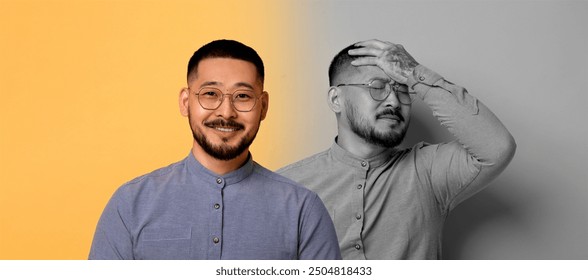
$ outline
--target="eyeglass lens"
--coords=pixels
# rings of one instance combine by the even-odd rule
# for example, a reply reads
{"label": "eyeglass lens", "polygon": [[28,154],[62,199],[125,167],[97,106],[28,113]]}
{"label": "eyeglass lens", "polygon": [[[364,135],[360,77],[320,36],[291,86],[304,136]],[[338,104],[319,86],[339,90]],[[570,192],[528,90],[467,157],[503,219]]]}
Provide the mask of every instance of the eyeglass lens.
{"label": "eyeglass lens", "polygon": [[229,95],[230,101],[233,106],[237,111],[246,112],[251,111],[255,105],[257,99],[253,91],[243,90],[238,90],[230,94],[224,94],[220,89],[212,88],[202,88],[198,93],[198,100],[200,104],[204,109],[213,110],[219,108],[223,101],[225,95]]}
{"label": "eyeglass lens", "polygon": [[400,103],[407,105],[411,104],[413,101],[413,97],[409,94],[407,90],[402,88],[402,86],[398,85],[394,85],[386,84],[386,86],[381,88],[370,87],[370,94],[374,100],[383,101],[391,94],[391,92],[395,92],[396,96]]}

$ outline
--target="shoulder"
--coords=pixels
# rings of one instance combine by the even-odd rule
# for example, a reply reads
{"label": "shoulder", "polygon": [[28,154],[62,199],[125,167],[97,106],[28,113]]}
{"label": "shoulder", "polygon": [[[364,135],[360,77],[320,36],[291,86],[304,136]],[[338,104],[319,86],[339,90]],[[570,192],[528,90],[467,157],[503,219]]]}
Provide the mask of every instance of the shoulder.
{"label": "shoulder", "polygon": [[422,156],[429,155],[433,156],[446,153],[453,153],[466,150],[459,142],[455,141],[449,141],[451,142],[439,143],[433,144],[425,142],[420,142],[408,149],[406,149],[409,153],[413,153],[416,155],[420,155]]}
{"label": "shoulder", "polygon": [[449,141],[451,142],[433,144],[422,142],[418,143],[408,150],[409,151],[405,156],[406,161],[418,169],[422,171],[432,172],[434,170],[440,171],[452,167],[456,167],[460,168],[467,165],[470,160],[471,156],[468,151],[463,145],[456,141]]}
{"label": "shoulder", "polygon": [[279,174],[289,177],[294,174],[301,172],[304,172],[308,170],[317,170],[316,167],[321,166],[327,161],[328,155],[329,150],[325,150],[325,151],[318,153],[301,160],[288,165],[281,168],[276,171]]}
{"label": "shoulder", "polygon": [[255,164],[254,171],[256,175],[262,177],[263,179],[272,190],[276,191],[292,193],[301,196],[311,198],[317,195],[312,191],[300,184],[282,175],[275,172],[271,171],[264,167],[256,163]]}
{"label": "shoulder", "polygon": [[172,182],[185,175],[185,159],[171,164],[165,167],[160,168],[135,178],[125,183],[116,191],[115,195],[123,196],[136,195],[140,193],[153,192],[164,188],[170,182]]}

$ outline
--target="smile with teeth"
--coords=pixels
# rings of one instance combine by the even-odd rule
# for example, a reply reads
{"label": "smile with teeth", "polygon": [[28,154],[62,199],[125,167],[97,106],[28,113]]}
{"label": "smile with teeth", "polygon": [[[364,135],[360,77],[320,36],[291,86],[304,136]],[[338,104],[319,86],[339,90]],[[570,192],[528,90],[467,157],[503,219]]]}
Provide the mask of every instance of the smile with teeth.
{"label": "smile with teeth", "polygon": [[234,132],[242,129],[245,127],[241,124],[231,120],[227,121],[221,119],[217,119],[219,120],[216,120],[204,123],[204,125],[208,127],[217,131],[224,132]]}
{"label": "smile with teeth", "polygon": [[224,132],[231,132],[239,130],[239,128],[233,127],[211,127],[219,131]]}

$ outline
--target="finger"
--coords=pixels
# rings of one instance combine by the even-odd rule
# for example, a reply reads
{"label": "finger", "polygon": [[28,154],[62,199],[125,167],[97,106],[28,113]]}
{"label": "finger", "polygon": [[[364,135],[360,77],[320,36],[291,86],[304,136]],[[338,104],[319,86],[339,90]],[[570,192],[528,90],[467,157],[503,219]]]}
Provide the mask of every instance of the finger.
{"label": "finger", "polygon": [[382,49],[375,48],[371,47],[361,47],[363,48],[352,49],[348,51],[348,54],[352,56],[381,56],[383,53]]}
{"label": "finger", "polygon": [[381,41],[376,39],[371,39],[373,40],[369,40],[356,43],[355,46],[368,47],[372,47],[380,49],[383,49],[392,46],[394,46],[394,44],[390,42]]}
{"label": "finger", "polygon": [[378,59],[375,57],[361,57],[352,61],[351,64],[354,66],[369,66],[367,65],[377,66]]}

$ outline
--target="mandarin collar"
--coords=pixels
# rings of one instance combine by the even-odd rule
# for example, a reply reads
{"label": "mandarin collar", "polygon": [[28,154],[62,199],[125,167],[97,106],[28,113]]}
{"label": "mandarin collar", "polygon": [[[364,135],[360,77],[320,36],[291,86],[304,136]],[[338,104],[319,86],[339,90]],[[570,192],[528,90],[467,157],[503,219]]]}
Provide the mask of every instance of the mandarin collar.
{"label": "mandarin collar", "polygon": [[206,168],[196,159],[191,151],[186,159],[188,168],[190,173],[194,175],[200,179],[217,185],[221,188],[228,185],[235,184],[247,178],[253,173],[255,164],[250,153],[249,152],[248,157],[244,165],[239,168],[238,169],[224,175],[219,175],[211,171]]}
{"label": "mandarin collar", "polygon": [[395,153],[395,149],[393,148],[388,149],[381,153],[369,158],[362,158],[354,155],[342,148],[337,142],[337,138],[335,138],[330,150],[330,154],[337,160],[343,163],[351,166],[357,168],[368,170],[371,168],[375,168],[380,166],[387,162],[393,155]]}

